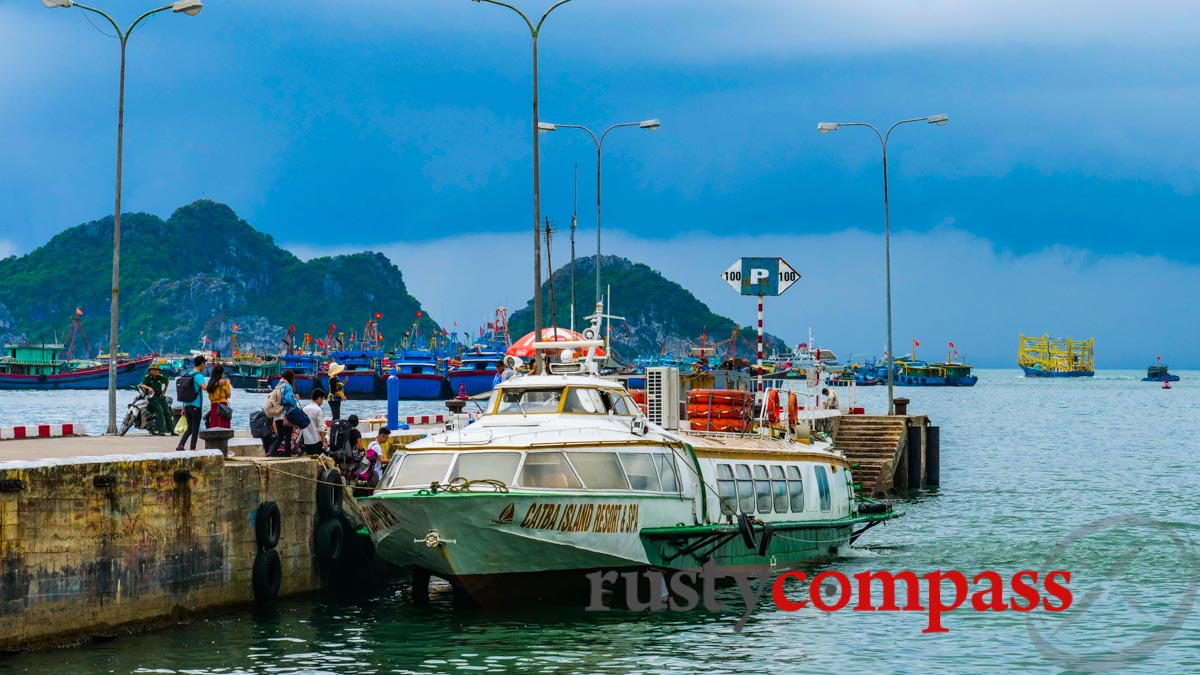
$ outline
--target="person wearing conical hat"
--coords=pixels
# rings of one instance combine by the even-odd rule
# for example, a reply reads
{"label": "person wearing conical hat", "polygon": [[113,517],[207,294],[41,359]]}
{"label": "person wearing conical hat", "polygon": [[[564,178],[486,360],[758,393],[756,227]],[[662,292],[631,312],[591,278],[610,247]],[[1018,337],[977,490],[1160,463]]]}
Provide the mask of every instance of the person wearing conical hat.
{"label": "person wearing conical hat", "polygon": [[341,402],[347,398],[344,392],[344,382],[338,375],[345,370],[345,365],[334,362],[328,366],[328,401],[331,411],[331,419],[336,420],[340,419],[340,410]]}

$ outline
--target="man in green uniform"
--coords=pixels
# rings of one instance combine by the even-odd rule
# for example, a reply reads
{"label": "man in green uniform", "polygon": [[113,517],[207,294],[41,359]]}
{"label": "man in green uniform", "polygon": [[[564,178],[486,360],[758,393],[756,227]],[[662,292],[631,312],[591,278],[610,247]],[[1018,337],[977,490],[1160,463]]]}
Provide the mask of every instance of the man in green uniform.
{"label": "man in green uniform", "polygon": [[155,428],[150,432],[154,435],[165,435],[169,433],[174,436],[174,430],[167,422],[173,417],[167,403],[166,390],[168,383],[167,378],[161,374],[158,364],[152,364],[139,387],[149,393],[153,393],[153,397],[149,399],[148,404],[149,411],[155,422]]}

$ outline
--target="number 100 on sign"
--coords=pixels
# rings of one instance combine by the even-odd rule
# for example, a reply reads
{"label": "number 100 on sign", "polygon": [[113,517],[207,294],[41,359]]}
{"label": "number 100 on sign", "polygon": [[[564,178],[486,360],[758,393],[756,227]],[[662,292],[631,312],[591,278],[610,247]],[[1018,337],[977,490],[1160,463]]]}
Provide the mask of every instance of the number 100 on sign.
{"label": "number 100 on sign", "polygon": [[796,271],[781,258],[741,258],[720,275],[731,287],[742,295],[757,296],[779,296],[800,278],[800,274]]}

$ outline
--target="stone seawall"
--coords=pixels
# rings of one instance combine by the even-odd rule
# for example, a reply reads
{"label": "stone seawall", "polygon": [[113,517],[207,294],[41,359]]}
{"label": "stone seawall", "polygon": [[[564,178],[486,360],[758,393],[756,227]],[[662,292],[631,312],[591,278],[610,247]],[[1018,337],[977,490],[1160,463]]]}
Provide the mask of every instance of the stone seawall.
{"label": "stone seawall", "polygon": [[282,531],[277,549],[282,559],[281,595],[311,591],[321,586],[311,543],[316,516],[314,483],[319,466],[309,459],[273,460],[274,472],[248,462],[227,461],[216,450],[0,463],[0,652],[112,635],[126,628],[169,622],[191,612],[253,600],[252,569],[258,549],[255,532],[255,513],[260,502],[276,501],[282,513]]}

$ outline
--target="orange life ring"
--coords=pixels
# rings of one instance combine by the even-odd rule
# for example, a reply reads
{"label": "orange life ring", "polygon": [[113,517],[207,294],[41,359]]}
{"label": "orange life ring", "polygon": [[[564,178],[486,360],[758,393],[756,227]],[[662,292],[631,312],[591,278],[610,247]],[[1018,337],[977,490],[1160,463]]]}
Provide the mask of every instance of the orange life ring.
{"label": "orange life ring", "polygon": [[797,426],[799,419],[799,398],[797,393],[793,391],[789,391],[788,402],[788,410],[789,422],[791,426]]}
{"label": "orange life ring", "polygon": [[779,393],[777,389],[772,389],[767,392],[767,398],[766,405],[768,421],[772,424],[777,424],[780,418],[781,406],[779,397]]}

